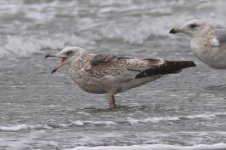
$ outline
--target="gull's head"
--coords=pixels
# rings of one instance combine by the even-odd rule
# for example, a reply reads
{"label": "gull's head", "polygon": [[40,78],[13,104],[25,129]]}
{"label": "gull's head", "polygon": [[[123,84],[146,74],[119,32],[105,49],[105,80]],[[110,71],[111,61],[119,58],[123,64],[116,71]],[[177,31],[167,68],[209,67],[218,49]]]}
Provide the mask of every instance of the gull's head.
{"label": "gull's head", "polygon": [[71,62],[85,53],[87,53],[84,49],[77,47],[67,47],[63,49],[59,52],[55,54],[47,54],[45,57],[45,58],[50,57],[58,58],[61,59],[61,63],[54,68],[56,69],[53,69],[51,73],[52,73],[56,72],[59,68],[66,64],[70,64]]}
{"label": "gull's head", "polygon": [[173,34],[180,33],[184,33],[191,37],[192,37],[198,33],[203,31],[207,26],[208,28],[208,26],[203,20],[199,19],[194,19],[189,21],[183,25],[182,26],[171,29],[169,33]]}

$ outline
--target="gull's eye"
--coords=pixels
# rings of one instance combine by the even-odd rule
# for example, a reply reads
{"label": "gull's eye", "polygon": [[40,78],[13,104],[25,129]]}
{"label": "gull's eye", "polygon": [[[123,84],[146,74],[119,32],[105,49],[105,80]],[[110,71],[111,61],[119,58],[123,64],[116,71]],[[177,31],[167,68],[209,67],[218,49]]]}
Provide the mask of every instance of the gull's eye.
{"label": "gull's eye", "polygon": [[197,24],[192,24],[191,23],[190,28],[194,29],[193,28],[197,27]]}
{"label": "gull's eye", "polygon": [[65,53],[67,54],[65,55],[69,56],[73,54],[73,52],[71,51],[69,51]]}

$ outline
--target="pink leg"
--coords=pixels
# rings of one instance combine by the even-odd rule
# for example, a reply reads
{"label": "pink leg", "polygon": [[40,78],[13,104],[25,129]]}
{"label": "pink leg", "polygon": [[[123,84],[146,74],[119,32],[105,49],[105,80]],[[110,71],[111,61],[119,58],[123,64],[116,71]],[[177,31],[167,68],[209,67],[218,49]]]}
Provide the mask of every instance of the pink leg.
{"label": "pink leg", "polygon": [[114,109],[115,107],[115,99],[114,95],[109,95],[109,109]]}

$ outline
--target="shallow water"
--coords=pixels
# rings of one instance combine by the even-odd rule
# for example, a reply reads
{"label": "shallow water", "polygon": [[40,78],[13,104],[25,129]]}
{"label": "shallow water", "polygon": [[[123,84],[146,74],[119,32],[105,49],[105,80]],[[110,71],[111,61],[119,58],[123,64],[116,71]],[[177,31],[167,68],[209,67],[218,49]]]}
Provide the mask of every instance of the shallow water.
{"label": "shallow water", "polygon": [[[103,1],[95,0],[60,1],[56,0],[1,0],[0,5],[0,102],[0,150],[13,150],[42,149],[46,150],[59,149],[96,149],[150,149],[226,149],[226,80],[225,71],[211,69],[194,57],[189,47],[189,38],[182,35],[177,36],[168,34],[171,28],[193,18],[203,18],[214,26],[225,27],[226,1],[216,1],[196,0],[192,1],[178,0],[169,1],[165,0],[154,1],[146,0],[107,0]],[[90,94],[81,90],[73,83],[68,74],[68,67],[64,67],[53,75],[49,74],[56,62],[52,60],[43,60],[44,55],[53,51],[58,51],[64,47],[73,45],[82,47],[93,53],[124,54],[135,56],[157,56],[171,59],[196,61],[197,68],[188,68],[179,74],[166,76],[156,81],[116,96],[118,107],[115,111],[108,110],[107,96]]]}

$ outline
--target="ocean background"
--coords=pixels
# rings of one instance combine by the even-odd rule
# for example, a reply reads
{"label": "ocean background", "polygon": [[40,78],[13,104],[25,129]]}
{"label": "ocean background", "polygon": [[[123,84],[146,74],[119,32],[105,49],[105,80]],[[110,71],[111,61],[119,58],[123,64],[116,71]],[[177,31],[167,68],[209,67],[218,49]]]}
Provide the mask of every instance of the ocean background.
{"label": "ocean background", "polygon": [[[201,18],[213,26],[222,28],[226,26],[226,1],[222,0],[210,1],[206,0],[94,0],[0,0],[0,150],[141,150],[165,150],[226,149],[226,71],[213,69],[200,62],[192,53],[190,49],[190,38],[184,35],[172,35],[168,33],[170,29],[194,18]],[[54,74],[50,73],[54,66],[60,62],[51,59],[45,60],[44,56],[51,52],[56,52],[68,46],[79,46],[92,53],[122,55],[128,55],[136,57],[160,57],[173,60],[193,60],[198,67],[185,69],[179,74],[165,76],[160,79],[135,89],[116,95],[116,102],[120,107],[113,111],[108,110],[108,102],[105,95],[98,95],[87,93],[77,87],[70,78],[67,65]]]}

